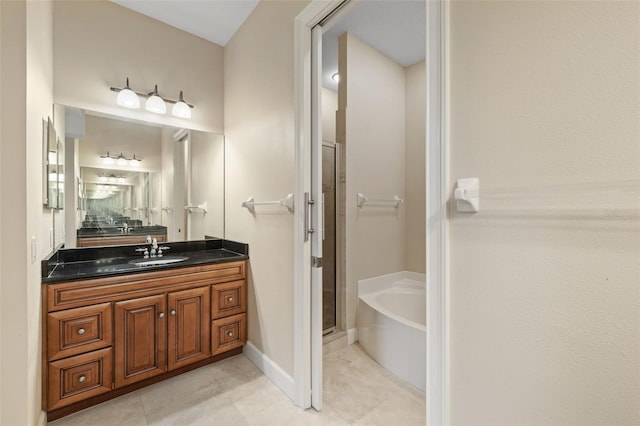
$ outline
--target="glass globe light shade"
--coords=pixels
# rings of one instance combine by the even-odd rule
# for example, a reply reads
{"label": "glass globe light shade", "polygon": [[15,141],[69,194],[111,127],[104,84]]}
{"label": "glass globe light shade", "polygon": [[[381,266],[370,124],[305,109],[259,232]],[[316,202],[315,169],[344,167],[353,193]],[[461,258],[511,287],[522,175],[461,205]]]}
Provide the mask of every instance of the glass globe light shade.
{"label": "glass globe light shade", "polygon": [[172,115],[176,117],[180,118],[191,119],[191,109],[188,104],[184,101],[183,97],[183,93],[181,90],[179,96],[179,101],[173,105],[172,111]]}
{"label": "glass globe light shade", "polygon": [[184,102],[180,101],[173,105],[172,111],[172,115],[176,117],[188,119],[191,118],[191,108]]}
{"label": "glass globe light shade", "polygon": [[147,98],[145,105],[145,109],[151,112],[162,114],[166,114],[166,105],[163,99],[159,95],[157,89],[157,85],[156,85],[153,93]]}
{"label": "glass globe light shade", "polygon": [[136,109],[140,108],[140,101],[137,94],[128,88],[124,88],[118,93],[117,100],[117,104],[124,107],[132,109]]}

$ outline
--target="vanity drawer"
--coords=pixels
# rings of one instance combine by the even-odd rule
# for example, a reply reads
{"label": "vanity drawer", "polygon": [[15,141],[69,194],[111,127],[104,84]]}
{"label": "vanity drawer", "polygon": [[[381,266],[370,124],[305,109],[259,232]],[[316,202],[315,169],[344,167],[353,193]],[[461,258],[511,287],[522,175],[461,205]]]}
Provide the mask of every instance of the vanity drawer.
{"label": "vanity drawer", "polygon": [[56,409],[112,390],[112,348],[107,348],[49,363],[49,377],[48,410]]}
{"label": "vanity drawer", "polygon": [[246,280],[240,280],[227,283],[212,285],[212,319],[217,319],[246,312]]}
{"label": "vanity drawer", "polygon": [[101,304],[55,312],[48,314],[48,360],[54,360],[110,346],[112,345],[112,307],[110,302]]}
{"label": "vanity drawer", "polygon": [[212,321],[212,334],[211,338],[212,344],[212,355],[216,355],[235,348],[243,346],[246,341],[246,313],[236,315]]}

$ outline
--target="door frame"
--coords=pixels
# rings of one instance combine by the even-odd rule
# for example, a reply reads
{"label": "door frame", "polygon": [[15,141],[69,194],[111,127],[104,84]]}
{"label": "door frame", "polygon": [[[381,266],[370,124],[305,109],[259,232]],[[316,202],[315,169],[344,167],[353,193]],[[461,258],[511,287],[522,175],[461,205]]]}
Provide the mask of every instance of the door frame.
{"label": "door frame", "polygon": [[[449,302],[447,201],[449,197],[448,181],[449,75],[449,0],[426,0],[427,43],[426,52],[427,79],[426,162],[426,221],[427,312],[426,401],[428,425],[449,424]],[[311,329],[311,257],[310,244],[304,242],[306,205],[300,206],[304,193],[310,191],[311,175],[311,29],[338,8],[345,0],[313,0],[294,20],[294,93],[295,159],[296,163],[294,189],[297,202],[294,221],[294,389],[296,405],[305,408],[311,407],[312,380],[311,361],[312,354],[311,343],[316,331]]]}

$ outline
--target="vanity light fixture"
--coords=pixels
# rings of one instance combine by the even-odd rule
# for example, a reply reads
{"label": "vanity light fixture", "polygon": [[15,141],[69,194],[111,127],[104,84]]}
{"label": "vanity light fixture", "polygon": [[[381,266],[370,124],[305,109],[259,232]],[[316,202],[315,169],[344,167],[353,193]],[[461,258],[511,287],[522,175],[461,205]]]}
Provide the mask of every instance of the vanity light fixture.
{"label": "vanity light fixture", "polygon": [[146,98],[145,109],[152,112],[164,115],[167,111],[166,103],[173,104],[172,111],[172,115],[179,118],[187,119],[191,118],[191,110],[194,106],[184,101],[183,92],[180,91],[179,101],[162,97],[159,95],[157,85],[154,86],[154,91],[147,93],[133,91],[129,86],[129,81],[127,77],[125,88],[110,87],[110,90],[118,93],[117,104],[124,107],[134,109],[140,108],[140,98]]}
{"label": "vanity light fixture", "polygon": [[136,167],[140,165],[141,159],[136,158],[135,153],[132,158],[125,157],[122,152],[117,156],[111,156],[107,150],[107,155],[99,155],[102,160],[103,164],[108,165],[112,165],[116,164],[119,166],[132,166]]}
{"label": "vanity light fixture", "polygon": [[99,176],[98,180],[102,183],[116,183],[123,184],[126,182],[126,178],[122,175],[121,176],[117,176],[114,174],[106,174]]}

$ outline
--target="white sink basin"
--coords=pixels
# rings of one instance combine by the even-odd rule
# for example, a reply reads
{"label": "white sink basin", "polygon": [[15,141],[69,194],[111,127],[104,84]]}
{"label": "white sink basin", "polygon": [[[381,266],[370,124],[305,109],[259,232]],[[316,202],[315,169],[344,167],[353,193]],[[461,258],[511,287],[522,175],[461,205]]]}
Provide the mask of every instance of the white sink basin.
{"label": "white sink basin", "polygon": [[130,261],[128,263],[138,266],[146,266],[163,265],[168,264],[185,261],[189,257],[181,256],[164,256],[162,257],[151,258],[143,259],[138,259]]}

